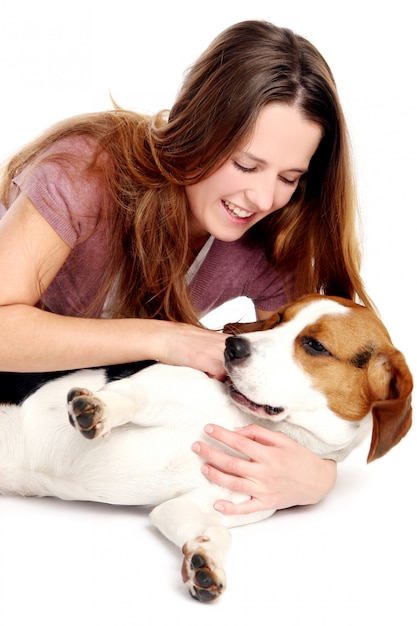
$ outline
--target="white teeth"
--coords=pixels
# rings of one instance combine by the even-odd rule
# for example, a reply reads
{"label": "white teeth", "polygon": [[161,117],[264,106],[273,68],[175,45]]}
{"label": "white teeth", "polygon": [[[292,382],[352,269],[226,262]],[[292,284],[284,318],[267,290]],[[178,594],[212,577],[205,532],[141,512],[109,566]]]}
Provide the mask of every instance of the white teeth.
{"label": "white teeth", "polygon": [[241,218],[245,218],[249,217],[254,214],[253,213],[240,208],[230,202],[225,200],[224,203],[231,212],[236,216]]}

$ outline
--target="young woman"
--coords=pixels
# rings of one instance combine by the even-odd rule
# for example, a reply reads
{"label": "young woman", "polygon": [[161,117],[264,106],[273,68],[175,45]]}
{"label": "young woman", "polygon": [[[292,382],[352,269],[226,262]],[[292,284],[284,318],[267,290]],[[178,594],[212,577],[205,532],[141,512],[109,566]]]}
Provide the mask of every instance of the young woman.
{"label": "young woman", "polygon": [[[355,230],[356,210],[347,133],[332,74],[322,56],[308,41],[290,31],[265,22],[251,21],[234,25],[219,35],[189,71],[171,112],[148,117],[120,109],[63,120],[20,151],[5,166],[1,184],[0,257],[0,334],[1,340],[0,371],[42,371],[110,364],[150,358],[177,365],[189,365],[222,379],[224,335],[202,328],[198,319],[220,304],[241,294],[251,298],[261,319],[292,297],[315,291],[355,298],[369,305],[359,274],[360,254]],[[316,502],[327,493],[335,481],[335,467],[285,438],[253,426],[237,434],[209,425],[212,437],[247,455],[247,462],[197,442],[195,449],[207,462],[203,469],[211,480],[253,496],[247,504],[217,503],[227,513]]]}

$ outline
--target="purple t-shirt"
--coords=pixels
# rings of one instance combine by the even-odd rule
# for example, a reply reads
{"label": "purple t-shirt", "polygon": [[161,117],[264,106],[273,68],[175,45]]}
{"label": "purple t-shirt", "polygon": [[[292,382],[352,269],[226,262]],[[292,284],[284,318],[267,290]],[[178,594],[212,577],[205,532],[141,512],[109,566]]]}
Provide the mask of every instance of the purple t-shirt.
{"label": "purple t-shirt", "polygon": [[[93,172],[87,175],[85,170],[97,145],[94,139],[84,136],[61,139],[48,149],[47,154],[53,156],[65,153],[65,162],[59,160],[48,160],[38,164],[32,164],[16,177],[14,184],[25,193],[37,209],[72,250],[66,262],[42,297],[42,302],[51,312],[80,317],[94,299],[96,289],[105,268],[107,253],[111,245],[111,235],[103,217],[103,207],[112,201],[100,186],[99,176]],[[252,300],[256,308],[272,311],[288,301],[288,286],[278,272],[269,266],[263,250],[251,242],[247,236],[235,242],[225,242],[214,240],[203,262],[189,285],[193,304],[201,317],[220,305],[238,296],[246,296]],[[100,157],[105,165],[111,167],[110,159],[104,154]],[[100,316],[104,302],[92,314]],[[5,211],[0,204],[0,218]]]}

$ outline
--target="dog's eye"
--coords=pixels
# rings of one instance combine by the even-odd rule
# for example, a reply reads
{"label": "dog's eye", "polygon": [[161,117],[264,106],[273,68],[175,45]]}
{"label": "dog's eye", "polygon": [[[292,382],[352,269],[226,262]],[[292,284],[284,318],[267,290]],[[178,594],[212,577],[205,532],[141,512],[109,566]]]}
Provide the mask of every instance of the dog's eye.
{"label": "dog's eye", "polygon": [[331,356],[331,354],[320,342],[315,339],[311,337],[302,337],[301,344],[307,353],[313,356]]}

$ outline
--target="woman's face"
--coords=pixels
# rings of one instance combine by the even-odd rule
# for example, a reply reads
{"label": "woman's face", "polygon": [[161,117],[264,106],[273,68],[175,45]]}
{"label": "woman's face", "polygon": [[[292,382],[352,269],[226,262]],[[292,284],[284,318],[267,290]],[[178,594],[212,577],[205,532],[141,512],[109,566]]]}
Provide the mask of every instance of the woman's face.
{"label": "woman's face", "polygon": [[258,116],[253,135],[248,143],[234,153],[231,158],[205,179],[185,188],[190,208],[190,233],[194,240],[210,234],[222,241],[233,241],[238,239],[252,226],[271,213],[285,206],[296,189],[301,176],[307,172],[310,161],[320,142],[322,135],[322,129],[320,125],[305,119],[295,106],[276,104],[270,104],[265,106]]}

